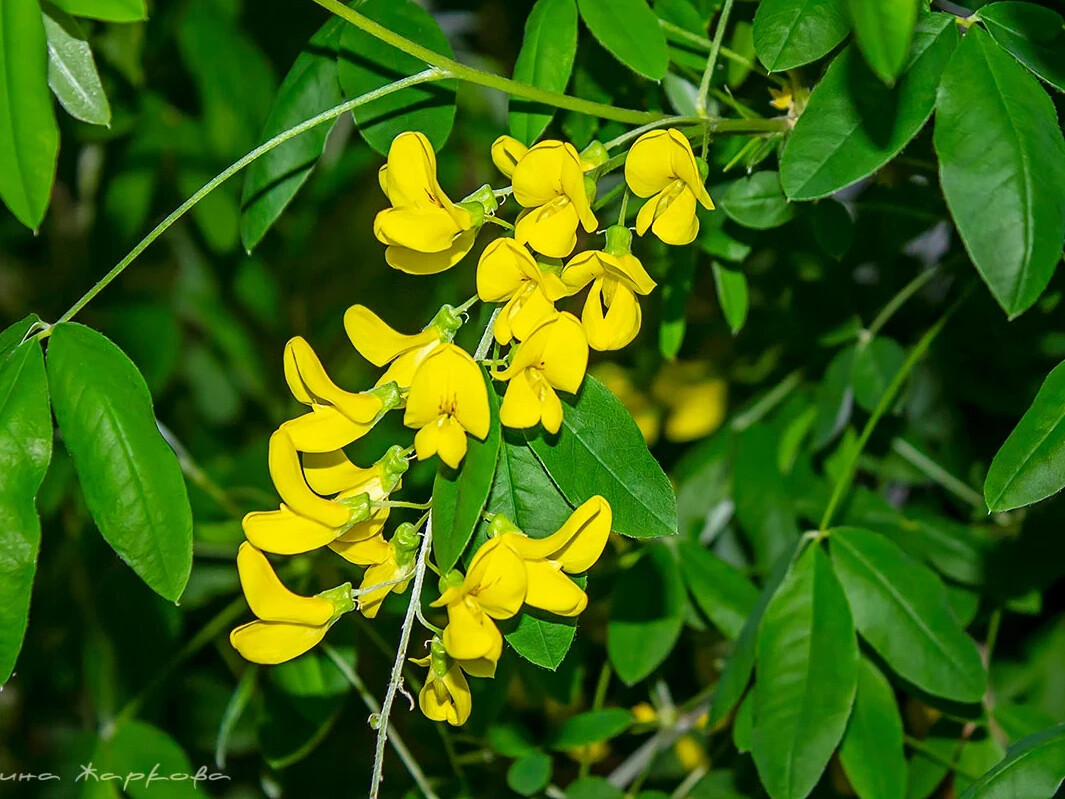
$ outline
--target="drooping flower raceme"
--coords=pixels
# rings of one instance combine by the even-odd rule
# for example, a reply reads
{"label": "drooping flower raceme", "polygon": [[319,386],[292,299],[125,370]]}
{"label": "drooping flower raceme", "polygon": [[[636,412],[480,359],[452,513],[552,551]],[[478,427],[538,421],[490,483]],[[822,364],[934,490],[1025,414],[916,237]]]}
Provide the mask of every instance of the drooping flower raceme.
{"label": "drooping flower raceme", "polygon": [[695,240],[699,227],[696,209],[697,201],[710,211],[715,207],[703,184],[698,165],[688,140],[676,129],[650,131],[640,137],[631,148],[625,161],[625,175],[628,186],[635,195],[648,199],[637,215],[636,230],[641,237],[650,228],[663,242],[673,245],[686,245]]}
{"label": "drooping flower raceme", "polygon": [[391,267],[413,274],[433,274],[446,270],[460,261],[472,247],[483,218],[483,210],[474,204],[458,205],[452,202],[442,190],[436,176],[437,166],[434,152],[427,138],[421,132],[405,132],[396,137],[391,144],[386,165],[379,171],[379,182],[392,207],[378,213],[374,223],[374,234],[386,247],[385,258]]}
{"label": "drooping flower raceme", "polygon": [[501,344],[508,344],[515,338],[522,341],[542,322],[556,315],[554,302],[570,293],[557,274],[542,267],[524,246],[509,238],[497,238],[486,247],[479,261],[476,275],[478,296],[486,302],[505,302],[496,319],[494,330],[495,339]]}
{"label": "drooping flower raceme", "polygon": [[487,436],[490,426],[490,414],[486,385],[480,368],[469,354],[451,343],[440,345],[424,359],[416,371],[408,394],[404,422],[408,427],[419,428],[414,444],[418,459],[423,460],[437,454],[444,463],[453,468],[458,468],[467,450],[467,433],[482,440]]}
{"label": "drooping flower raceme", "polygon": [[233,630],[230,636],[231,644],[247,660],[262,664],[275,664],[284,662],[305,653],[320,642],[332,624],[343,614],[354,609],[349,582],[312,597],[296,595],[283,585],[265,556],[249,543],[244,542],[238,551],[237,564],[242,587],[250,608],[258,618]]}
{"label": "drooping flower raceme", "polygon": [[419,706],[425,716],[433,721],[445,721],[454,726],[461,726],[468,718],[472,709],[472,699],[468,683],[457,661],[448,655],[444,646],[438,638],[434,638],[430,645],[430,654],[420,659],[410,659],[416,665],[430,667],[422,689],[419,694]]}
{"label": "drooping flower raceme", "polygon": [[492,373],[495,379],[509,381],[500,410],[500,422],[507,427],[525,429],[542,423],[545,430],[551,433],[559,432],[564,410],[555,389],[574,394],[579,390],[584,377],[588,361],[588,343],[580,323],[571,313],[563,312],[541,323],[513,352],[509,366],[503,371]]}
{"label": "drooping flower raceme", "polygon": [[625,227],[615,226],[607,229],[607,249],[603,251],[585,251],[573,257],[562,272],[562,281],[573,293],[592,283],[582,311],[582,321],[589,345],[594,349],[602,351],[620,349],[632,341],[639,332],[642,321],[642,313],[636,296],[649,294],[657,285],[630,250],[631,234]]}

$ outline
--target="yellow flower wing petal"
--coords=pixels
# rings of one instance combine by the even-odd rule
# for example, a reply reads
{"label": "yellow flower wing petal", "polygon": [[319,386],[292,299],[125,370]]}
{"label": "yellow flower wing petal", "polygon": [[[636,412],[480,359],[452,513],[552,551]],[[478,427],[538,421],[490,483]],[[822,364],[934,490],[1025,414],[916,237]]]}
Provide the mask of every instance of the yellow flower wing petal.
{"label": "yellow flower wing petal", "polygon": [[520,214],[516,221],[515,239],[521,243],[526,243],[537,252],[549,257],[564,258],[570,254],[576,245],[576,232],[579,222],[577,211],[567,197],[562,197],[545,205],[528,209]]}
{"label": "yellow flower wing petal", "polygon": [[597,280],[587,297],[582,314],[582,322],[590,348],[602,351],[621,349],[633,340],[639,331],[642,317],[639,305],[633,293],[625,287],[615,284],[610,305],[604,313],[603,306],[606,285],[604,280]]}
{"label": "yellow flower wing petal", "polygon": [[415,449],[419,460],[425,460],[435,455],[439,455],[441,461],[454,469],[458,469],[467,451],[466,431],[452,416],[442,415],[435,421],[421,428],[415,436]]}
{"label": "yellow flower wing petal", "polygon": [[452,245],[454,239],[461,231],[447,211],[442,208],[434,207],[425,208],[404,207],[383,210],[376,215],[373,228],[375,235],[383,244],[408,248],[419,253],[438,253],[448,250]]}
{"label": "yellow flower wing petal", "polygon": [[490,539],[481,546],[471,562],[465,581],[468,592],[475,596],[477,602],[486,614],[497,619],[509,618],[517,613],[525,597],[527,580],[522,559],[516,552],[504,544],[501,538]]}
{"label": "yellow flower wing petal", "polygon": [[545,538],[535,539],[523,535],[509,534],[508,546],[526,561],[551,559],[559,563],[564,571],[571,573],[580,573],[591,567],[600,557],[608,539],[612,523],[611,508],[603,497],[595,495],[577,508],[559,530]]}
{"label": "yellow flower wing petal", "polygon": [[368,361],[378,367],[382,367],[403,353],[426,345],[439,339],[439,333],[434,329],[427,329],[417,334],[411,335],[400,334],[394,330],[371,310],[361,305],[353,305],[345,311],[344,320],[345,330],[355,349]]}
{"label": "yellow flower wing petal", "polygon": [[500,423],[506,427],[513,429],[525,429],[533,427],[540,422],[542,414],[540,400],[534,382],[535,378],[529,374],[529,370],[524,370],[510,378],[504,398],[500,407]]}
{"label": "yellow flower wing petal", "polygon": [[563,411],[561,401],[557,394],[546,380],[542,382],[540,403],[541,423],[546,431],[553,434],[559,432],[563,419]]}
{"label": "yellow flower wing petal", "polygon": [[486,302],[500,302],[513,296],[527,279],[528,269],[536,270],[536,264],[526,248],[509,238],[497,238],[488,244],[479,259],[476,276],[477,295]]}
{"label": "yellow flower wing petal", "polygon": [[237,565],[242,587],[249,606],[255,615],[265,621],[286,622],[309,625],[322,625],[329,621],[335,610],[332,602],[320,597],[305,597],[293,593],[281,583],[265,555],[249,543],[244,541],[238,550]]}
{"label": "yellow flower wing petal", "polygon": [[357,489],[369,491],[368,484],[375,480],[380,487],[380,471],[377,467],[361,468],[351,462],[342,449],[325,453],[306,453],[302,460],[305,479],[313,491],[322,495],[332,495]]}
{"label": "yellow flower wing petal", "polygon": [[622,276],[632,290],[642,295],[647,295],[656,288],[657,284],[649,275],[638,258],[630,253],[617,257],[617,273]]}
{"label": "yellow flower wing petal", "polygon": [[[371,423],[382,410],[381,399],[370,393],[354,393],[340,389],[329,377],[313,349],[302,337],[295,337],[287,343],[284,358],[285,375],[293,394],[299,398],[299,393],[310,396],[314,404],[332,405],[353,421],[363,424]],[[303,386],[298,393],[296,386]]]}
{"label": "yellow flower wing petal", "polygon": [[676,178],[672,166],[672,149],[675,145],[667,131],[657,130],[643,134],[631,147],[625,161],[625,178],[630,190],[639,197],[649,197],[661,191]]}
{"label": "yellow flower wing petal", "polygon": [[524,157],[529,150],[524,144],[510,136],[504,135],[497,138],[491,146],[491,155],[493,162],[502,174],[508,178],[512,176],[519,161]]}
{"label": "yellow flower wing petal", "polygon": [[431,670],[419,694],[419,706],[423,714],[430,720],[440,722],[447,721],[451,718],[457,718],[449,695],[439,682],[439,678]]}
{"label": "yellow flower wing petal", "polygon": [[489,657],[484,657],[473,660],[456,661],[464,672],[471,676],[481,678],[494,678],[496,671],[499,654],[495,658]]}
{"label": "yellow flower wing petal", "polygon": [[[521,297],[521,301],[515,308],[511,308],[508,320],[509,327],[515,337],[521,340],[527,339],[536,327],[558,315],[553,304],[539,287],[531,284],[529,290]],[[499,318],[503,316],[508,310],[504,309]]]}
{"label": "yellow flower wing petal", "polygon": [[574,293],[582,289],[596,278],[605,274],[607,267],[603,252],[592,250],[579,253],[571,259],[561,273],[561,281],[569,289],[570,293]]}
{"label": "yellow flower wing petal", "polygon": [[328,452],[336,450],[351,443],[365,435],[372,429],[373,424],[361,424],[353,421],[333,407],[314,406],[312,411],[282,424],[279,430],[288,434],[298,452]]}
{"label": "yellow flower wing petal", "polygon": [[436,184],[436,163],[435,154],[426,137],[421,132],[404,132],[394,138],[389,148],[385,176],[387,184],[386,193],[392,203],[397,207],[424,205],[432,201],[428,198],[433,197]]}
{"label": "yellow flower wing petal", "polygon": [[472,698],[468,683],[458,664],[453,664],[444,675],[442,681],[451,697],[452,704],[454,711],[454,716],[447,719],[453,726],[460,726],[467,721],[472,710]]}
{"label": "yellow flower wing petal", "polygon": [[276,622],[254,621],[234,629],[230,635],[231,645],[248,661],[265,665],[273,665],[285,662],[304,654],[318,644],[324,637],[328,629],[326,625],[314,626]]}
{"label": "yellow flower wing petal", "polygon": [[475,599],[467,597],[462,601],[448,605],[449,623],[443,634],[443,643],[450,657],[461,660],[473,660],[483,657],[501,647],[502,637],[494,621],[480,609]]}
{"label": "yellow flower wing petal", "polygon": [[433,338],[430,342],[418,348],[407,351],[395,359],[377,382],[378,386],[394,381],[400,387],[407,388],[411,385],[415,373],[418,367],[427,356],[439,346],[440,342],[439,338]]}
{"label": "yellow flower wing petal", "polygon": [[666,202],[666,192],[664,191],[653,196],[642,205],[637,215],[635,228],[638,235],[643,236],[651,226],[655,220],[659,205]]}
{"label": "yellow flower wing petal", "polygon": [[282,504],[279,510],[267,512],[251,512],[243,518],[242,524],[245,535],[250,543],[260,550],[281,555],[295,555],[315,550],[332,542],[337,536],[337,529],[296,514],[286,505]]}
{"label": "yellow flower wing petal", "polygon": [[383,194],[388,198],[387,162],[386,164],[381,166],[378,171],[378,184]]}
{"label": "yellow flower wing petal", "polygon": [[[351,563],[361,566],[376,566],[388,562],[392,555],[392,550],[382,536],[376,535],[355,541],[343,541],[338,539],[330,544],[330,549]],[[372,585],[374,582],[366,583],[364,574],[364,585]]]}
{"label": "yellow flower wing petal", "polygon": [[562,572],[560,564],[545,560],[525,561],[528,577],[528,592],[525,600],[525,604],[565,617],[574,617],[583,612],[587,605],[587,597],[584,591]]}
{"label": "yellow flower wing petal", "polygon": [[699,228],[699,222],[696,212],[696,200],[691,190],[686,187],[663,206],[657,215],[651,228],[653,233],[666,243],[677,246],[689,244],[696,238]]}
{"label": "yellow flower wing petal", "polygon": [[345,525],[351,517],[351,510],[336,503],[318,496],[308,486],[304,478],[298,453],[289,435],[282,428],[272,435],[269,443],[268,462],[269,471],[275,486],[283,501],[296,513],[330,527],[339,528]]}
{"label": "yellow flower wing petal", "polygon": [[480,369],[470,355],[454,344],[443,344],[432,351],[420,364],[410,385],[404,422],[408,427],[422,427],[444,414],[455,416],[469,430],[461,418],[462,406],[467,405],[466,413],[483,411],[486,423],[477,427],[484,430],[478,437],[482,438],[487,431],[488,402],[486,389]]}
{"label": "yellow flower wing petal", "polygon": [[537,144],[527,151],[517,164],[511,176],[515,200],[522,206],[528,208],[541,206],[564,194],[563,179],[563,170],[570,156],[562,142],[549,140]]}
{"label": "yellow flower wing petal", "polygon": [[364,617],[370,619],[375,618],[383,602],[390,592],[395,591],[401,593],[406,590],[407,582],[397,583],[390,585],[383,585],[404,575],[392,558],[385,562],[366,569],[360,589],[364,590],[377,585],[384,586],[357,597],[358,606]]}
{"label": "yellow flower wing petal", "polygon": [[440,252],[425,253],[404,247],[392,246],[386,248],[385,259],[389,266],[407,274],[422,275],[437,274],[451,268],[462,260],[468,253],[475,243],[477,230],[468,230],[456,236],[450,247]]}
{"label": "yellow flower wing petal", "polygon": [[534,332],[532,336],[543,335],[545,340],[541,355],[542,370],[544,376],[551,386],[570,393],[575,393],[579,390],[587,368],[589,354],[587,339],[580,322],[572,314],[565,312],[542,325]]}
{"label": "yellow flower wing petal", "polygon": [[571,144],[565,143],[565,149],[568,157],[563,161],[562,178],[563,191],[573,204],[581,224],[588,233],[593,232],[598,226],[598,222],[591,207],[586,191],[582,165],[578,154]]}

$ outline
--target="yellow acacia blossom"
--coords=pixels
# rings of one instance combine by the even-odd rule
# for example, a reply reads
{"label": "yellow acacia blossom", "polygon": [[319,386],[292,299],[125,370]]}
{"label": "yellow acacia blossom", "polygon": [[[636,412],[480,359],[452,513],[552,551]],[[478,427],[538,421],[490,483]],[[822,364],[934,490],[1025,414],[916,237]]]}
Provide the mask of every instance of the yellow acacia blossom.
{"label": "yellow acacia blossom", "polygon": [[678,362],[665,364],[652,382],[652,394],[656,401],[667,410],[664,427],[666,440],[682,443],[692,441],[708,436],[720,427],[725,418],[727,410],[727,385],[724,380],[711,375],[708,366],[703,362]]}
{"label": "yellow acacia blossom", "polygon": [[366,618],[375,618],[384,600],[391,591],[402,593],[406,591],[413,568],[419,541],[418,533],[411,523],[403,523],[397,527],[391,539],[386,544],[381,536],[349,544],[351,555],[346,557],[353,562],[368,566],[364,574],[356,601],[358,608]]}
{"label": "yellow acacia blossom", "polygon": [[526,248],[510,238],[497,238],[486,247],[479,261],[476,278],[478,297],[487,302],[506,302],[496,318],[494,329],[495,339],[501,344],[508,344],[515,338],[523,340],[542,322],[557,315],[553,303],[569,293],[557,273],[544,269],[533,257]]}
{"label": "yellow acacia blossom", "polygon": [[563,416],[562,404],[555,389],[574,394],[579,390],[585,374],[589,356],[587,339],[579,321],[566,311],[543,322],[529,334],[528,338],[516,347],[506,370],[491,373],[495,379],[509,381],[500,410],[500,422],[507,427],[521,429],[533,427],[540,422],[549,433],[558,433]]}
{"label": "yellow acacia blossom", "polygon": [[311,407],[311,411],[283,424],[280,428],[289,435],[298,451],[322,453],[335,451],[365,435],[388,410],[399,406],[401,399],[396,384],[388,383],[366,392],[352,393],[339,388],[329,377],[311,346],[302,337],[295,337],[287,343],[284,355],[284,372],[289,388],[296,400]]}
{"label": "yellow acacia blossom", "polygon": [[715,207],[705,188],[698,164],[687,139],[676,129],[649,131],[638,139],[628,153],[625,164],[625,175],[628,186],[635,195],[648,199],[637,215],[636,230],[641,237],[650,228],[663,242],[673,245],[685,245],[693,241],[698,233],[699,223],[696,213],[697,201],[710,211]]}
{"label": "yellow acacia blossom", "polygon": [[418,334],[400,334],[394,330],[369,309],[361,305],[353,305],[345,312],[344,323],[346,332],[353,346],[367,360],[378,367],[389,366],[375,384],[379,387],[392,382],[403,388],[410,386],[417,368],[423,360],[441,344],[450,342],[462,323],[457,311],[450,305],[443,306],[430,323]]}
{"label": "yellow acacia blossom", "polygon": [[434,638],[430,645],[430,654],[420,659],[410,659],[417,665],[430,667],[424,684],[419,694],[419,706],[425,716],[433,721],[445,721],[454,726],[461,726],[468,719],[472,709],[472,699],[468,683],[457,661],[448,655],[444,646],[438,638]]}
{"label": "yellow acacia blossom", "polygon": [[469,354],[454,344],[448,343],[435,348],[418,367],[410,386],[403,424],[419,430],[415,437],[415,449],[419,459],[423,460],[437,454],[444,463],[453,468],[458,468],[467,450],[466,433],[482,440],[487,436],[490,426],[490,414],[486,384],[481,369]]}
{"label": "yellow acacia blossom", "polygon": [[574,293],[588,284],[592,285],[582,310],[582,321],[589,345],[594,349],[602,351],[623,348],[635,338],[641,328],[642,314],[637,296],[649,294],[657,285],[634,255],[630,253],[631,233],[623,226],[613,226],[607,230],[607,248],[603,251],[588,251],[580,253],[570,260],[561,274],[562,281]]}
{"label": "yellow acacia blossom", "polygon": [[427,138],[421,132],[404,132],[395,138],[390,147],[386,165],[379,171],[379,182],[392,207],[377,214],[374,223],[374,233],[381,242],[387,245],[385,256],[388,265],[405,272],[422,275],[438,273],[455,265],[472,247],[483,218],[483,211],[476,204],[458,205],[450,200],[439,185],[435,155]]}
{"label": "yellow acacia blossom", "polygon": [[248,661],[263,664],[282,663],[306,652],[320,642],[332,624],[344,613],[354,609],[348,583],[312,597],[296,595],[282,584],[264,554],[246,541],[238,550],[237,563],[242,587],[249,606],[258,619],[233,629],[230,636],[231,644]]}
{"label": "yellow acacia blossom", "polygon": [[588,196],[580,157],[571,144],[553,140],[543,141],[528,149],[511,137],[503,136],[492,145],[493,160],[499,169],[512,180],[514,198],[524,209],[516,220],[515,238],[519,244],[527,243],[537,252],[549,257],[562,258],[568,256],[576,245],[576,229],[582,225],[587,232],[593,232],[598,224]]}
{"label": "yellow acacia blossom", "polygon": [[328,545],[346,557],[343,544],[365,540],[379,534],[388,516],[388,507],[374,507],[373,503],[382,501],[399,486],[408,464],[400,446],[393,446],[374,466],[365,469],[353,465],[342,451],[304,454],[302,463],[289,435],[281,428],[270,439],[268,462],[271,477],[283,503],[277,511],[248,513],[243,520],[243,529],[249,541],[263,551],[286,555],[303,553]]}

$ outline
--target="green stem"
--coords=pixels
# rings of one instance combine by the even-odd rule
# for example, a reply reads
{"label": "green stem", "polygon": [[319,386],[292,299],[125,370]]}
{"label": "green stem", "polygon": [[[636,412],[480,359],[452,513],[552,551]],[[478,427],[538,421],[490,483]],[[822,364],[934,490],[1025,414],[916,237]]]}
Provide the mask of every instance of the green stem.
{"label": "green stem", "polygon": [[627,190],[627,186],[624,180],[622,180],[605,194],[597,199],[593,206],[593,211],[597,211],[604,207],[614,200],[623,192]]}
{"label": "green stem", "polygon": [[735,416],[730,424],[731,429],[737,432],[741,432],[761,420],[791,393],[802,381],[802,370],[795,370],[789,374],[778,384],[758,399],[748,408]]}
{"label": "green stem", "polygon": [[925,745],[923,741],[907,734],[904,739],[905,743],[908,747],[921,753],[922,755],[954,772],[963,776],[972,781],[978,781],[982,775],[974,773],[966,769],[952,759],[944,757],[933,749]]}
{"label": "green stem", "polygon": [[828,530],[836,510],[853,480],[859,459],[878,422],[890,407],[912,369],[925,353],[953,314],[968,295],[966,291],[922,337],[912,349],[884,392],[862,431],[856,444],[847,455],[847,460],[834,489],[818,529],[823,533]]}
{"label": "green stem", "polygon": [[507,221],[492,215],[485,216],[485,221],[499,226],[511,231],[515,230],[514,225]]}
{"label": "green stem", "polygon": [[724,0],[717,26],[702,79],[696,104],[696,111],[699,116],[706,116],[707,102],[711,81],[721,47],[724,34],[732,8],[733,0]]}
{"label": "green stem", "polygon": [[985,501],[982,495],[943,468],[931,458],[904,439],[898,437],[892,441],[891,449],[909,463],[935,482],[948,491],[980,511],[986,511]]}
{"label": "green stem", "polygon": [[[676,40],[692,45],[708,53],[713,44],[710,40],[689,31],[665,20],[660,19],[659,24],[662,29]],[[760,65],[727,47],[721,46],[720,55],[749,69],[765,76],[766,74]],[[771,75],[767,77],[775,77]]]}
{"label": "green stem", "polygon": [[867,331],[869,338],[875,337],[883,327],[900,308],[938,273],[937,267],[933,267],[918,274],[897,293],[883,308],[870,325]]}
{"label": "green stem", "polygon": [[263,155],[299,135],[360,106],[408,87],[424,83],[442,80],[452,76],[436,68],[432,68],[382,87],[340,104],[282,132],[255,148],[208,182],[151,230],[126,256],[61,316],[58,323],[69,321],[128,267],[144,250],[205,197],[227,180]]}

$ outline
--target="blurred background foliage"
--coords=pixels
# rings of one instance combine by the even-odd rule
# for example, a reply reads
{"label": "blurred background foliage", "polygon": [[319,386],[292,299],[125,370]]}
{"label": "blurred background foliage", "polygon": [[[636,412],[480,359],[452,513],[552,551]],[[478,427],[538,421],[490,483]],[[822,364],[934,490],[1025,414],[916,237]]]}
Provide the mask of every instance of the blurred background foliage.
{"label": "blurred background foliage", "polygon": [[[629,407],[678,489],[682,538],[711,548],[727,565],[709,581],[656,566],[633,542],[619,540],[588,580],[592,603],[572,650],[556,673],[505,657],[497,680],[479,682],[470,724],[454,732],[401,709],[392,720],[445,795],[496,796],[640,766],[627,782],[714,799],[761,796],[741,724],[708,726],[704,714],[733,640],[777,557],[819,519],[841,460],[912,344],[970,284],[977,283],[915,371],[860,458],[860,484],[840,518],[891,534],[946,578],[952,605],[991,659],[992,721],[974,725],[972,711],[908,690],[903,695],[911,799],[952,796],[1001,758],[1005,743],[1065,719],[1065,602],[1060,538],[1065,504],[1054,499],[1035,508],[988,516],[979,490],[991,460],[1051,368],[1065,357],[1061,274],[1031,311],[1011,323],[978,281],[951,226],[938,185],[930,129],[923,130],[898,160],[835,199],[759,210],[756,219],[724,200],[728,187],[780,144],[771,138],[741,152],[747,139],[717,138],[710,144],[710,191],[721,210],[706,214],[696,246],[671,250],[644,242],[644,260],[663,289],[650,299],[638,344],[592,367]],[[312,179],[251,254],[240,243],[240,179],[224,185],[170,231],[78,318],[114,339],[141,369],[188,480],[195,520],[195,567],[180,607],[153,595],[95,533],[64,449],[57,447],[38,501],[44,529],[30,624],[15,678],[0,692],[0,772],[60,772],[64,781],[0,786],[2,796],[116,795],[118,787],[71,780],[81,762],[205,764],[232,777],[201,789],[225,797],[359,795],[369,780],[373,739],[365,706],[325,653],[272,669],[248,668],[223,635],[245,613],[234,564],[243,512],[276,502],[266,470],[267,437],[296,407],[284,389],[280,355],[289,336],[306,336],[342,386],[367,386],[373,377],[342,334],[342,312],[356,301],[375,308],[400,331],[420,328],[441,304],[473,295],[473,258],[441,276],[416,279],[387,268],[370,220],[384,204],[375,175],[381,162],[345,115],[333,130]],[[52,204],[37,236],[6,212],[0,215],[0,329],[32,311],[54,320],[127,251],[146,229],[216,173],[257,144],[280,79],[328,15],[314,4],[275,0],[169,0],[152,3],[147,23],[84,23],[114,115],[110,127],[94,127],[59,114],[62,144]],[[625,74],[583,29],[571,93],[624,106],[682,113],[705,63],[705,49],[671,36],[671,75],[660,85]],[[447,0],[430,5],[459,60],[510,75],[531,3],[520,0]],[[488,157],[490,143],[507,129],[505,96],[462,83],[455,129],[439,158],[442,183],[454,198],[499,178]],[[667,640],[647,679],[625,686],[604,669],[608,619],[619,619],[633,593],[656,607],[635,609],[660,625],[651,644]],[[403,598],[390,597],[374,629],[353,613],[329,638],[378,697],[385,684]],[[773,116],[768,82],[733,59],[715,80],[716,110]],[[658,16],[704,40],[715,2],[658,0]],[[584,144],[624,133],[625,127],[560,111],[549,131]],[[341,582],[341,563],[325,557],[296,560],[290,582],[295,588]],[[604,702],[630,710],[613,733],[604,717],[590,736],[565,720]],[[917,292],[870,337],[869,324],[904,285],[933,268]],[[741,2],[729,47],[749,59],[753,3]],[[403,437],[393,418],[369,435],[362,452],[377,452]],[[816,795],[852,795],[842,771],[834,762]],[[384,794],[406,795],[410,778],[390,758]],[[130,787],[129,796],[185,796],[190,786]],[[421,468],[405,483],[412,498],[427,492],[432,471]],[[790,72],[795,92],[817,82],[820,65]],[[570,797],[614,796],[603,783],[588,779]],[[632,756],[653,739],[659,754],[652,766]],[[727,602],[713,592],[728,579],[740,581]],[[123,735],[104,740],[117,720]]]}

